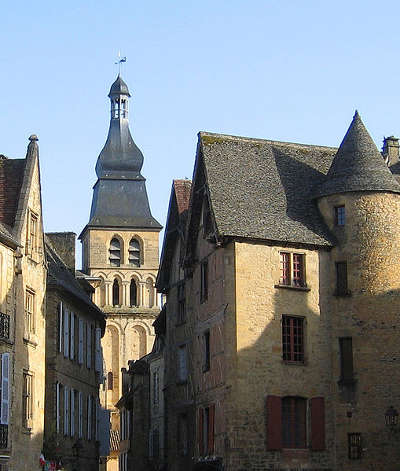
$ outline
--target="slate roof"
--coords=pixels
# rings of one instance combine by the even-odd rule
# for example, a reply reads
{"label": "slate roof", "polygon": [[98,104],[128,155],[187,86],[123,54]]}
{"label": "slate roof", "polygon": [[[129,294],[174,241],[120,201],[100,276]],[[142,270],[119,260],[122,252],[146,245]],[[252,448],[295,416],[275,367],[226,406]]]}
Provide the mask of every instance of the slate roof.
{"label": "slate roof", "polygon": [[122,95],[120,94],[126,95],[130,97],[131,96],[127,85],[122,78],[121,78],[119,74],[116,80],[115,80],[110,89],[109,95],[107,96],[111,97],[113,95]]}
{"label": "slate roof", "polygon": [[[157,289],[164,292],[169,283],[171,264],[177,242],[180,238],[183,247],[187,215],[190,201],[191,188],[192,182],[186,179],[184,180],[174,180],[172,184],[166,226],[165,230],[159,269],[156,284]],[[183,257],[183,249],[181,254]]]}
{"label": "slate roof", "polygon": [[79,302],[85,304],[88,309],[95,317],[104,322],[103,331],[105,327],[105,317],[103,313],[91,300],[81,286],[79,282],[72,273],[66,266],[59,255],[58,255],[49,238],[45,234],[44,238],[45,244],[45,250],[46,260],[48,264],[47,283],[48,287],[55,287],[67,292]]}
{"label": "slate roof", "polygon": [[365,127],[357,111],[348,130],[338,150],[331,167],[324,182],[317,187],[314,196],[317,197],[345,192],[362,191],[386,191],[400,193],[400,186],[385,163],[383,158]]}
{"label": "slate roof", "polygon": [[10,227],[14,227],[16,213],[18,206],[19,199],[26,163],[26,159],[9,159],[3,156],[0,156],[0,222]]}
{"label": "slate roof", "polygon": [[198,159],[204,163],[204,171],[212,209],[219,237],[229,236],[279,241],[287,243],[299,243],[329,246],[335,242],[319,213],[316,204],[312,199],[314,186],[323,182],[336,152],[337,148],[274,141],[200,132],[199,137],[199,151]]}

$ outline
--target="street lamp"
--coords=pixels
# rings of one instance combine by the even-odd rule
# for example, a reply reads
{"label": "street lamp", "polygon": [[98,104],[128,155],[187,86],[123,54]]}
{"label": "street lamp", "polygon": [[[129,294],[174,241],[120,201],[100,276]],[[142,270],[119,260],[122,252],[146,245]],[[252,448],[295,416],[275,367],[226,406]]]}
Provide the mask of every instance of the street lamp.
{"label": "street lamp", "polygon": [[387,426],[391,427],[391,428],[396,426],[398,424],[398,420],[399,414],[397,410],[392,406],[390,406],[385,413],[385,422]]}

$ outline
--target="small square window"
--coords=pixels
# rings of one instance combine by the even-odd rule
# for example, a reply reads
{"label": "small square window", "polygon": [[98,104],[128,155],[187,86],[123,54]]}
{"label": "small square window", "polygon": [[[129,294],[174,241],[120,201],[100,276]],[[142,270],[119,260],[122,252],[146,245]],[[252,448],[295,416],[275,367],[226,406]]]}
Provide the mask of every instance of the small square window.
{"label": "small square window", "polygon": [[335,225],[340,226],[344,226],[345,224],[345,206],[343,205],[341,206],[339,206],[335,207]]}
{"label": "small square window", "polygon": [[305,278],[305,255],[303,254],[284,252],[280,252],[280,284],[285,286],[306,287]]}

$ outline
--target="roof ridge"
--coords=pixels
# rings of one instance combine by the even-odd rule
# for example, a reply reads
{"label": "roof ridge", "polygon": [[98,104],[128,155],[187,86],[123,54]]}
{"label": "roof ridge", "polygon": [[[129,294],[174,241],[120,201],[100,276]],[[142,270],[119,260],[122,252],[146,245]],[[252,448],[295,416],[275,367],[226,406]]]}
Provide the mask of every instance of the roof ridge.
{"label": "roof ridge", "polygon": [[205,131],[199,131],[200,138],[208,136],[230,140],[239,140],[247,142],[257,142],[275,145],[287,145],[295,147],[311,147],[315,149],[329,149],[335,151],[339,148],[332,146],[328,146],[312,144],[299,143],[295,142],[281,141],[259,138],[255,138],[243,136],[225,134],[209,132]]}

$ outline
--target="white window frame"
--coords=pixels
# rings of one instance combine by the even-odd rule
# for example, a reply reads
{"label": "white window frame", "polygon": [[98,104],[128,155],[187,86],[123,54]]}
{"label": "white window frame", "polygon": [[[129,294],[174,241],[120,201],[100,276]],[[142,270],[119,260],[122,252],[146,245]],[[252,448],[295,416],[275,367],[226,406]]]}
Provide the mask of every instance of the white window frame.
{"label": "white window frame", "polygon": [[69,356],[69,313],[68,309],[64,308],[64,356],[66,358],[70,357]]}
{"label": "white window frame", "polygon": [[8,425],[9,421],[9,392],[10,362],[10,353],[3,353],[1,356],[1,412],[0,423]]}

